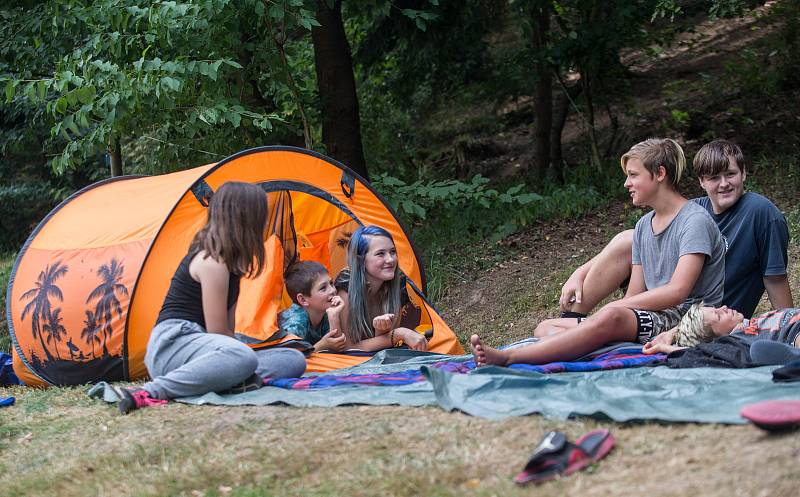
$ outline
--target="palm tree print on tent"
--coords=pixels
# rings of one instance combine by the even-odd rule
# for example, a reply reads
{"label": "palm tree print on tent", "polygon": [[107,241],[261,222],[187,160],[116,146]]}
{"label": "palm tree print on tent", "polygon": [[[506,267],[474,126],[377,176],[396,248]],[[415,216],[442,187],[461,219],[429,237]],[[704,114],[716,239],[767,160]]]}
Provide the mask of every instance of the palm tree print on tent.
{"label": "palm tree print on tent", "polygon": [[32,335],[34,339],[38,336],[48,362],[52,361],[53,357],[45,344],[43,334],[44,326],[49,326],[52,312],[50,297],[54,297],[63,303],[63,294],[59,287],[55,285],[55,281],[67,274],[69,268],[59,260],[52,265],[48,265],[38,275],[35,287],[22,294],[19,301],[30,300],[23,310],[20,320],[24,321],[27,315],[31,313],[32,327]]}
{"label": "palm tree print on tent", "polygon": [[62,359],[59,352],[58,344],[62,341],[62,335],[66,335],[66,330],[62,323],[63,319],[61,316],[61,308],[55,308],[49,315],[46,323],[42,327],[42,332],[46,334],[46,342],[49,344],[52,340],[56,345],[55,349],[58,359]]}
{"label": "palm tree print on tent", "polygon": [[[80,352],[80,350],[74,343],[71,337],[70,338],[67,342],[67,346],[69,350],[70,358],[70,360],[74,360],[76,356],[75,354],[76,352]],[[82,358],[82,353],[81,356]]]}
{"label": "palm tree print on tent", "polygon": [[87,304],[97,299],[94,314],[97,324],[103,334],[103,357],[109,357],[107,342],[112,333],[113,315],[116,311],[118,317],[122,318],[122,308],[117,293],[126,298],[129,294],[128,289],[119,282],[124,272],[124,265],[113,257],[110,262],[99,267],[97,272],[102,281],[90,294],[87,299]]}
{"label": "palm tree print on tent", "polygon": [[81,337],[85,342],[91,346],[92,357],[96,358],[97,356],[95,352],[95,342],[99,344],[103,340],[98,336],[101,330],[97,322],[95,314],[90,310],[85,311],[86,316],[84,323],[85,326],[81,332]]}

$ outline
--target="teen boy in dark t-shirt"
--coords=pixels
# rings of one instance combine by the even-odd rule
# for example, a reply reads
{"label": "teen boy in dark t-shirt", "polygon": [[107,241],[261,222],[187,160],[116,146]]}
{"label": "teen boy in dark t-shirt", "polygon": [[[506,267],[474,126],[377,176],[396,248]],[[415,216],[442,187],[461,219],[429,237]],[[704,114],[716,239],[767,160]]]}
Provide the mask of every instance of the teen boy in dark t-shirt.
{"label": "teen boy in dark t-shirt", "polygon": [[[746,192],[732,207],[718,214],[714,213],[710,197],[704,197],[693,200],[709,212],[723,234],[726,247],[726,275],[724,286],[723,304],[739,311],[746,317],[751,317],[765,290],[765,281],[776,280],[777,288],[772,293],[781,292],[781,287],[785,285],[784,293],[789,293],[789,300],[778,304],[779,308],[791,307],[792,303],[786,275],[788,261],[787,252],[789,239],[787,221],[775,205],[766,198],[753,192]],[[787,297],[778,295],[779,302]]]}

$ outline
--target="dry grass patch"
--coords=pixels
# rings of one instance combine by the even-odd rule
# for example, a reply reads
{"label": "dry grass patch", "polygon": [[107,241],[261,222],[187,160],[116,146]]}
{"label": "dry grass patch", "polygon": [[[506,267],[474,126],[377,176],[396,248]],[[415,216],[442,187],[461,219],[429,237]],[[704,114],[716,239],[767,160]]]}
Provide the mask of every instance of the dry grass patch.
{"label": "dry grass patch", "polygon": [[[46,392],[6,388],[1,393],[18,395],[19,405],[3,412],[0,444],[2,455],[0,483],[4,496],[165,495],[197,496],[330,495],[456,496],[529,495],[533,489],[517,487],[510,481],[540,438],[547,430],[563,430],[572,438],[599,426],[609,427],[617,437],[617,446],[608,458],[585,472],[536,488],[536,495],[702,495],[706,496],[757,495],[795,495],[800,478],[795,466],[800,454],[800,433],[771,437],[749,426],[631,424],[621,425],[590,420],[554,421],[536,416],[490,421],[432,408],[377,407],[304,408],[278,407],[200,407],[177,404],[140,411],[124,418],[99,401],[87,401],[81,389],[53,389]],[[50,407],[38,409],[44,399]]]}

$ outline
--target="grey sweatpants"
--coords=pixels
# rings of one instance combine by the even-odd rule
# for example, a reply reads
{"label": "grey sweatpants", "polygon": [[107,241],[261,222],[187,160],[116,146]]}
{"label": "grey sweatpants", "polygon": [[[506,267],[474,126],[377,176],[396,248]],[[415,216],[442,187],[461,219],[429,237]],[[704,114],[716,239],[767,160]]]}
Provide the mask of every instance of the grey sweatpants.
{"label": "grey sweatpants", "polygon": [[305,372],[306,366],[305,356],[300,352],[294,349],[266,349],[255,351],[258,361],[258,366],[255,372],[263,378],[269,378],[273,379],[282,378],[294,378],[302,376]]}
{"label": "grey sweatpants", "polygon": [[152,380],[142,387],[154,398],[163,399],[198,395],[225,390],[244,381],[255,372],[264,377],[276,378],[301,376],[305,370],[306,363],[303,354],[293,349],[266,350],[255,352],[249,347],[235,339],[221,334],[208,333],[198,324],[187,320],[169,319],[160,323],[152,330],[145,357],[145,363]]}
{"label": "grey sweatpants", "polygon": [[255,352],[247,346],[233,338],[220,334],[208,333],[198,324],[190,321],[177,319],[168,319],[155,326],[151,333],[145,357],[145,364],[152,380],[143,386],[151,397],[162,399],[199,395],[224,390],[242,382],[255,372],[258,362]]}

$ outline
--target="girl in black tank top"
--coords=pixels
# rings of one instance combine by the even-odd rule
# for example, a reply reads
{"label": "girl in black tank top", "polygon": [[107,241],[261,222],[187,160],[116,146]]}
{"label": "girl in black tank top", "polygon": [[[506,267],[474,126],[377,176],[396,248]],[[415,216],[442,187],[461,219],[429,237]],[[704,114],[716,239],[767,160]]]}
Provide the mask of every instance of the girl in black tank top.
{"label": "girl in black tank top", "polygon": [[[153,380],[140,389],[127,389],[120,392],[119,411],[126,413],[134,409],[163,402],[167,398],[187,393],[174,393],[187,383],[186,371],[196,371],[196,376],[188,378],[196,384],[203,378],[215,384],[199,394],[230,387],[241,382],[255,371],[255,354],[245,345],[233,339],[235,306],[239,293],[240,276],[254,276],[260,274],[265,264],[264,236],[268,213],[266,196],[262,189],[251,183],[229,182],[222,185],[214,194],[209,204],[207,223],[194,237],[187,255],[183,258],[174,275],[148,346],[146,364]],[[218,350],[221,342],[228,348],[235,351],[224,360],[209,363],[197,349],[185,354],[181,347],[198,347],[198,342],[211,344],[211,340],[197,340],[197,335],[182,334],[182,330],[197,330],[196,324],[209,334],[225,335],[219,340],[215,340],[214,350]],[[252,369],[241,378],[242,370],[242,356],[253,361]],[[159,343],[158,336],[170,333],[169,344]],[[185,363],[179,364],[172,357],[187,356]],[[222,377],[232,379],[227,386],[219,384]],[[160,349],[170,350],[164,358],[157,356]],[[178,367],[183,371],[170,377]]]}

